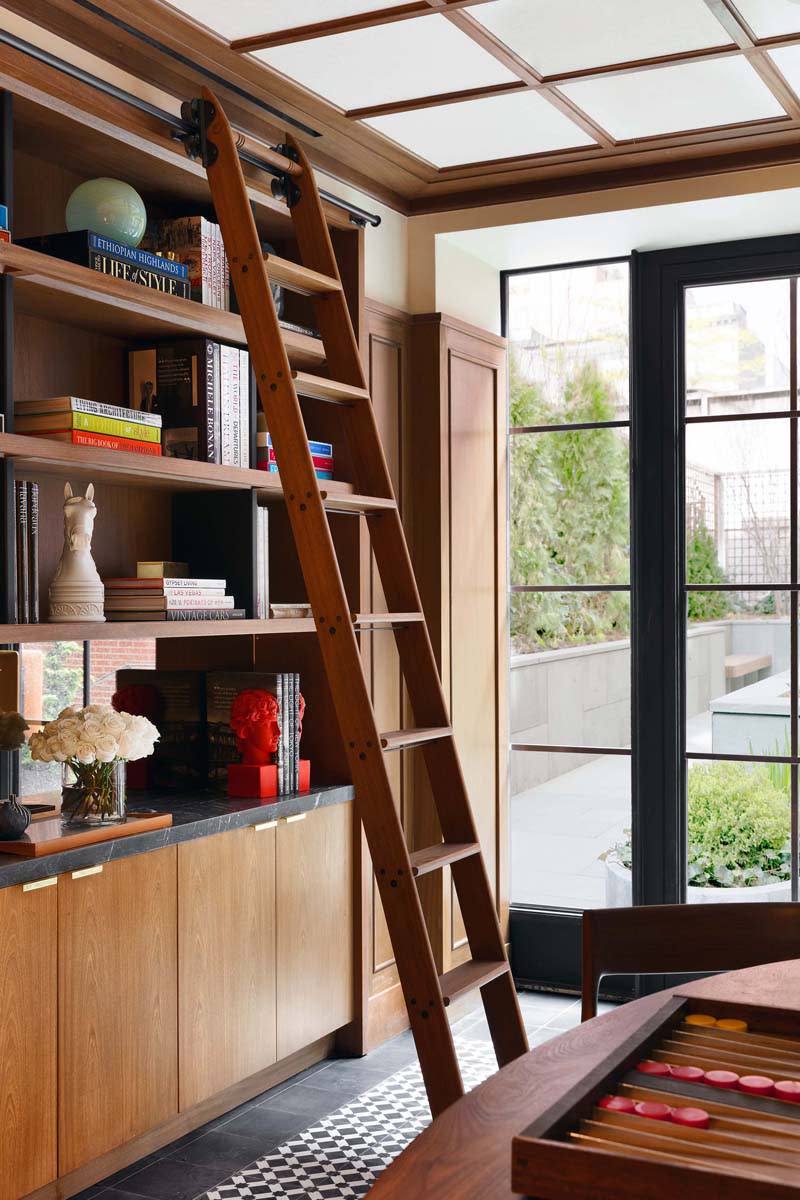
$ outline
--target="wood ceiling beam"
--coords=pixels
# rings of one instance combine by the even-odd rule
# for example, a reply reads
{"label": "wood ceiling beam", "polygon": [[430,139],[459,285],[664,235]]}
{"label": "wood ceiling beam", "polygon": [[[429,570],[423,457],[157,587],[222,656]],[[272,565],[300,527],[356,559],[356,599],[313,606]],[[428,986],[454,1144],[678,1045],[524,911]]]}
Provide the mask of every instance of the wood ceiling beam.
{"label": "wood ceiling beam", "polygon": [[753,31],[730,0],[704,0],[707,7],[741,51],[777,101],[794,120],[800,116],[800,99],[763,46],[759,44]]}
{"label": "wood ceiling beam", "polygon": [[393,8],[377,8],[367,12],[288,28],[270,33],[256,34],[232,40],[229,45],[231,49],[243,53],[286,45],[342,33],[350,32],[428,15],[443,14],[448,11],[491,2],[490,0],[414,0],[410,2]]}
{"label": "wood ceiling beam", "polygon": [[420,97],[413,99],[388,102],[345,111],[345,116],[353,120],[359,120],[398,113],[477,99],[489,98],[514,92],[531,90],[522,80],[493,85]]}

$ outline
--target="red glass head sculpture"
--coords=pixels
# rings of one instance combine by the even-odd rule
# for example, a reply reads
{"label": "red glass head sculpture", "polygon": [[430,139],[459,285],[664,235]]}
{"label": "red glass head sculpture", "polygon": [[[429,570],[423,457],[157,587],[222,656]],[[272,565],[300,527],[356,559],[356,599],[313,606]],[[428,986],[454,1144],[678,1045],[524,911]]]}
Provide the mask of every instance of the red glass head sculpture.
{"label": "red glass head sculpture", "polygon": [[280,736],[279,715],[279,705],[274,695],[262,689],[246,689],[236,696],[231,707],[230,725],[236,737],[236,743],[244,764],[261,766],[269,764],[278,746]]}

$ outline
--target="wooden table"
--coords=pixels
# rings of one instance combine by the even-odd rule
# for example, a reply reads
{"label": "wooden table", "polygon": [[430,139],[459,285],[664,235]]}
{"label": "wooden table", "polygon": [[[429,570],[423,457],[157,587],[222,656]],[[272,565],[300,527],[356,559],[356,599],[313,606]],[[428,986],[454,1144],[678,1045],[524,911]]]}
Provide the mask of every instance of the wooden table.
{"label": "wooden table", "polygon": [[800,1012],[800,959],[720,975],[631,1002],[559,1036],[502,1069],[439,1116],[382,1175],[369,1194],[371,1200],[403,1200],[425,1196],[437,1200],[512,1200],[510,1180],[511,1140],[551,1105],[555,1096],[567,1090],[631,1034],[672,994],[765,1007],[778,1007]]}

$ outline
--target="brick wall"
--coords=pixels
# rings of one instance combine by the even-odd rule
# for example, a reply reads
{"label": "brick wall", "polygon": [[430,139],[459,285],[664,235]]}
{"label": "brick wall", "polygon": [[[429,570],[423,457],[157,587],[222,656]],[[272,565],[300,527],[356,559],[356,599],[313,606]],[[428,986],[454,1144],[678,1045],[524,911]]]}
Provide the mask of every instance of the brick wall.
{"label": "brick wall", "polygon": [[115,674],[117,670],[128,667],[146,669],[155,667],[155,640],[104,640],[91,643],[91,702],[108,704],[115,689]]}

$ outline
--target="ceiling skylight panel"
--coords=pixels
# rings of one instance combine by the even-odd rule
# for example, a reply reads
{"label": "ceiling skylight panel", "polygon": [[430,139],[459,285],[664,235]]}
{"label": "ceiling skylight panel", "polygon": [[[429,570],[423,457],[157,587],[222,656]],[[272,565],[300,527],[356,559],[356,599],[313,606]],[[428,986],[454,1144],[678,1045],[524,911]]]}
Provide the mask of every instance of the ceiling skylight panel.
{"label": "ceiling skylight panel", "polygon": [[413,153],[439,167],[451,166],[463,163],[493,160],[595,144],[582,130],[544,99],[532,92],[520,92],[502,96],[461,102],[367,119],[366,123]]}
{"label": "ceiling skylight panel", "polygon": [[469,13],[538,71],[545,75],[729,44],[730,38],[702,0],[494,0],[490,3],[469,8]]}
{"label": "ceiling skylight panel", "polygon": [[265,33],[272,33],[305,25],[405,5],[409,0],[300,0],[236,0],[169,0],[170,5],[229,40]]}
{"label": "ceiling skylight panel", "polygon": [[257,57],[286,76],[343,108],[347,109],[512,81],[516,77],[444,17],[426,16],[254,52]]}
{"label": "ceiling skylight panel", "polygon": [[789,84],[796,92],[800,85],[800,46],[788,46],[770,51],[770,56]]}
{"label": "ceiling skylight panel", "polygon": [[737,10],[758,38],[764,38],[798,32],[800,31],[800,5],[794,0],[737,0]]}
{"label": "ceiling skylight panel", "polygon": [[560,90],[618,140],[637,138],[785,116],[785,111],[745,59],[738,56],[589,79],[558,85]]}

